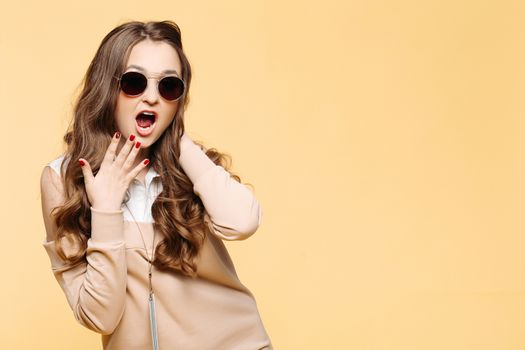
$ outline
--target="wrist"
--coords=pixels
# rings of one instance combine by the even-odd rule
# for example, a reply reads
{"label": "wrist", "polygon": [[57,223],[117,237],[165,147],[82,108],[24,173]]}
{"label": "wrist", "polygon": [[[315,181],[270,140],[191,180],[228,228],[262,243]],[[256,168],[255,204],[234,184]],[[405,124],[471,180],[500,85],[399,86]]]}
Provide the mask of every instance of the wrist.
{"label": "wrist", "polygon": [[102,213],[121,213],[123,212],[121,208],[117,208],[116,206],[112,205],[97,205],[95,204],[90,207],[92,209],[91,210]]}

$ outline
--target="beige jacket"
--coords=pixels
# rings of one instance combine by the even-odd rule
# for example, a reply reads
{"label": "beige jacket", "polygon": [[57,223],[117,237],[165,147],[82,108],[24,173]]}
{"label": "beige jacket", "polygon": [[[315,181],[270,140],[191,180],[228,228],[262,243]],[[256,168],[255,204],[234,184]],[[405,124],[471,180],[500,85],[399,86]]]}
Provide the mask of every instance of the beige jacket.
{"label": "beige jacket", "polygon": [[[223,240],[243,240],[254,234],[261,222],[262,210],[253,193],[244,185],[234,180],[224,168],[213,163],[200,148],[185,133],[181,140],[180,164],[194,185],[193,190],[201,199],[213,223],[214,234],[207,237],[198,260],[198,278],[194,280],[179,273],[163,272],[153,268],[152,282],[156,300],[159,346],[160,350],[220,350],[242,350],[273,349],[260,317],[254,296],[240,281]],[[152,348],[149,324],[148,291],[148,264],[143,242],[133,217],[137,220],[150,254],[154,234],[157,245],[161,235],[154,231],[150,207],[163,188],[159,176],[151,166],[145,176],[145,184],[135,179],[129,187],[130,200],[118,212],[103,212],[91,208],[92,233],[87,243],[86,262],[72,266],[65,263],[57,254],[53,240],[42,243],[50,259],[52,271],[64,293],[77,321],[84,326],[102,335],[103,350],[143,350]],[[56,228],[49,216],[49,211],[62,203],[62,187],[59,176],[60,166],[64,160],[62,156],[50,162],[44,169],[41,177],[42,206],[47,237],[55,237]]]}

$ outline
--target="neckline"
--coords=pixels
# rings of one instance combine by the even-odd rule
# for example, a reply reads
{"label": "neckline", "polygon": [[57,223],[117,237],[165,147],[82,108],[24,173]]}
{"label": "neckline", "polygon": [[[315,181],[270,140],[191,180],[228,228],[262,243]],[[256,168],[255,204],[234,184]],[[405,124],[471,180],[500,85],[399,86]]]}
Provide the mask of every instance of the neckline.
{"label": "neckline", "polygon": [[153,167],[154,166],[150,166],[148,169],[148,170],[144,177],[144,182],[136,178],[133,180],[139,183],[140,185],[144,185],[147,187],[150,185],[154,178],[160,177],[160,176],[157,172]]}

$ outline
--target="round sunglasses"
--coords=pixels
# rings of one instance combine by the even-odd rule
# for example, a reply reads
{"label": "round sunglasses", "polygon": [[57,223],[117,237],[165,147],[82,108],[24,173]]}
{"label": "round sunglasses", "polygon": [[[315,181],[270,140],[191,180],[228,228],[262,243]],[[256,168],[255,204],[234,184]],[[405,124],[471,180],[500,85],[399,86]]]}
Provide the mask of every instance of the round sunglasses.
{"label": "round sunglasses", "polygon": [[[142,73],[134,71],[125,72],[118,80],[120,88],[127,96],[139,96],[146,90],[148,83],[148,78]],[[176,101],[183,95],[185,88],[185,84],[183,80],[176,76],[167,75],[157,80],[157,88],[160,96],[169,101]]]}

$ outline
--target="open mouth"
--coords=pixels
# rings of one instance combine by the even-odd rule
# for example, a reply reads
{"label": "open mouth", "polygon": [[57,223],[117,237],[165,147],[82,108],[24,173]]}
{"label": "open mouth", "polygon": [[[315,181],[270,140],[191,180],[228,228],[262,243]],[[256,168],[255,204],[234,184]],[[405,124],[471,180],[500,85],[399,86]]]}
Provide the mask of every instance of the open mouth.
{"label": "open mouth", "polygon": [[149,135],[152,131],[155,124],[156,120],[157,117],[155,113],[147,111],[142,111],[144,112],[139,113],[136,118],[136,127],[137,131],[141,136],[145,136]]}
{"label": "open mouth", "polygon": [[148,128],[155,123],[155,114],[150,112],[141,112],[136,118],[137,123],[140,127],[144,128]]}

